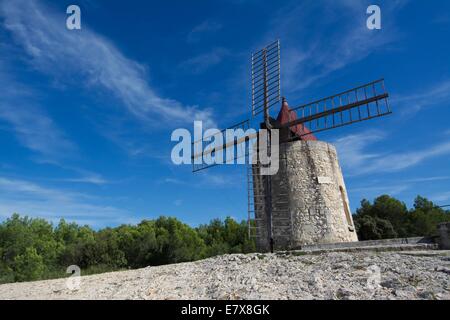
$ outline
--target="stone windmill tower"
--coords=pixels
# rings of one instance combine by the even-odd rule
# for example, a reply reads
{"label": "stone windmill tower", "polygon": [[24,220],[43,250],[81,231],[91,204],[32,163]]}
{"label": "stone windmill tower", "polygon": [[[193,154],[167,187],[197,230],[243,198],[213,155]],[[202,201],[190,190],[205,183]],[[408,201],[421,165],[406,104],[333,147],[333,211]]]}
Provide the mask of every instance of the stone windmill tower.
{"label": "stone windmill tower", "polygon": [[[349,205],[347,193],[335,146],[315,138],[315,133],[390,114],[390,110],[384,85],[384,80],[378,80],[350,90],[291,109],[284,97],[281,102],[280,83],[280,43],[276,41],[252,55],[252,107],[251,118],[215,134],[216,138],[225,137],[230,129],[245,131],[245,135],[226,142],[221,145],[203,149],[203,140],[193,142],[193,171],[196,172],[221,163],[201,161],[207,157],[223,152],[227,161],[240,158],[245,157],[247,166],[249,236],[255,237],[258,251],[288,250],[311,244],[346,242],[358,241]],[[266,153],[276,157],[277,171],[268,170],[273,164],[261,160],[261,155]],[[270,109],[281,103],[281,108],[276,119],[270,116]],[[250,130],[254,121],[258,123],[259,130]],[[244,149],[245,155],[236,151]]]}
{"label": "stone windmill tower", "polygon": [[[298,125],[287,128],[281,133],[279,155],[279,168],[278,173],[270,177],[270,189],[267,188],[267,176],[260,175],[258,164],[253,165],[252,170],[253,198],[257,247],[262,251],[267,251],[273,249],[292,249],[311,244],[326,243],[349,242],[358,241],[351,214],[345,185],[335,147],[323,141],[319,141],[305,126]],[[287,123],[297,118],[295,111],[290,110],[287,101],[283,99],[282,107],[274,125],[279,126]],[[268,197],[270,192],[270,202],[260,200]],[[265,206],[271,206],[270,210]]]}

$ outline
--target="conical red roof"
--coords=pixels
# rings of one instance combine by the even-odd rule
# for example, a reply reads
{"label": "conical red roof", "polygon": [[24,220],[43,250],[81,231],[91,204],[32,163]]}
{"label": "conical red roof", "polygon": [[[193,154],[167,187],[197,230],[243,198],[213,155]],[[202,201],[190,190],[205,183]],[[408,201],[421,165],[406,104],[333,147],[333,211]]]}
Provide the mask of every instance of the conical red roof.
{"label": "conical red roof", "polygon": [[[285,124],[297,119],[297,115],[295,111],[291,110],[288,105],[287,101],[283,98],[282,106],[277,118],[277,121],[282,124]],[[302,140],[309,141],[316,141],[317,139],[310,131],[307,127],[302,124],[300,124],[290,127],[290,130]]]}

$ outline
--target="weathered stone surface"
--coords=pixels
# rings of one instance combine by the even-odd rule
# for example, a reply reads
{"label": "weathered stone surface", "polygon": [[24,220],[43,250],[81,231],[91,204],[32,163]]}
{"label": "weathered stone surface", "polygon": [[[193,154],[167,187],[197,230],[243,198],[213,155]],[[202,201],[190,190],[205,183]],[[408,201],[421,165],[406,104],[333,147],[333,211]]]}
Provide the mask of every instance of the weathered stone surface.
{"label": "weathered stone surface", "polygon": [[79,291],[71,291],[66,288],[65,279],[4,285],[0,286],[0,299],[445,299],[450,300],[450,251],[384,252],[370,252],[334,253],[298,255],[300,253],[233,255],[227,255],[190,263],[185,263],[83,277]]}
{"label": "weathered stone surface", "polygon": [[[271,188],[273,224],[273,236],[275,249],[284,250],[312,244],[347,242],[358,241],[350,211],[349,202],[343,177],[338,161],[336,150],[332,145],[322,141],[295,141],[280,145],[280,164],[278,173],[271,177]],[[257,220],[257,243],[259,251],[268,251],[270,239],[265,207],[261,199],[265,193],[264,184],[266,177],[256,176],[254,180],[255,202],[260,204],[255,206],[255,212]]]}

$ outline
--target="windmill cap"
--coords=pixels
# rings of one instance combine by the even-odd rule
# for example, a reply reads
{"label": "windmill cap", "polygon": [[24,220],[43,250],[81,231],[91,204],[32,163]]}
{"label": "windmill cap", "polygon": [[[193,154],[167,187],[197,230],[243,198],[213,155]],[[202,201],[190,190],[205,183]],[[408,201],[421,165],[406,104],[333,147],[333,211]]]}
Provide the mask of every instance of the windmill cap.
{"label": "windmill cap", "polygon": [[[290,109],[286,98],[284,96],[282,100],[282,105],[280,111],[278,115],[277,120],[280,124],[286,124],[292,121],[297,119],[297,113],[293,110]],[[302,124],[298,124],[291,127],[289,129],[302,140],[311,140],[315,141],[317,139],[310,131],[306,126]]]}

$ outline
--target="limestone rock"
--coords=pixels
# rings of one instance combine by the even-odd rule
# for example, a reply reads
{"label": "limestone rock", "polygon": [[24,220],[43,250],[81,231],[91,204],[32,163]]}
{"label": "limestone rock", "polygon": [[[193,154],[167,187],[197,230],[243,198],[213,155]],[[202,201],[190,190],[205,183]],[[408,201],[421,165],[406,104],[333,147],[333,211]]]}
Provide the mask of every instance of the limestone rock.
{"label": "limestone rock", "polygon": [[82,277],[80,289],[72,292],[66,287],[66,279],[0,285],[0,299],[188,299],[377,299],[450,299],[450,251],[407,252],[363,252],[329,252],[318,254],[297,255],[293,253],[273,254],[226,255],[188,263],[184,263]]}

